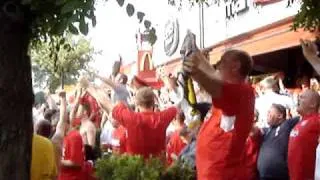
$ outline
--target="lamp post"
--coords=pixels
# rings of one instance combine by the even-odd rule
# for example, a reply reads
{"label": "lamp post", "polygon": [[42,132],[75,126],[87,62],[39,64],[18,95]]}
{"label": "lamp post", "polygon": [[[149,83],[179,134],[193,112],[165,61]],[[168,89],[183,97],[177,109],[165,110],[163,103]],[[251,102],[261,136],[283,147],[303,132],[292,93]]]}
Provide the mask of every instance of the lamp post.
{"label": "lamp post", "polygon": [[200,1],[199,6],[199,19],[200,35],[200,49],[203,49],[204,47],[204,10],[203,3],[204,2]]}

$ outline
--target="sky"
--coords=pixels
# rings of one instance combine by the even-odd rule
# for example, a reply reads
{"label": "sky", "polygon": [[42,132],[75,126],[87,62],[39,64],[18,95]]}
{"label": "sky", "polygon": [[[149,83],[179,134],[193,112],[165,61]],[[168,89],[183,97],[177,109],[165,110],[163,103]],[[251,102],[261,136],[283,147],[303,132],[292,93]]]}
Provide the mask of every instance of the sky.
{"label": "sky", "polygon": [[[135,35],[139,27],[143,26],[138,24],[138,20],[135,15],[129,17],[126,12],[126,4],[130,2],[135,6],[136,11],[141,11],[145,12],[146,16],[145,18],[155,22],[161,21],[161,16],[159,16],[157,10],[162,5],[167,4],[162,2],[160,4],[158,0],[125,0],[125,3],[123,7],[121,7],[117,4],[116,0],[109,0],[109,1],[102,3],[97,4],[95,13],[97,18],[97,23],[96,27],[90,29],[88,37],[96,51],[101,51],[102,54],[95,57],[95,61],[92,65],[92,67],[99,71],[102,74],[106,74],[110,73],[112,66],[114,61],[118,59],[118,55],[121,54],[124,64],[127,64],[131,62],[136,61],[137,55],[137,47],[136,42]],[[155,28],[158,25],[154,24]]]}

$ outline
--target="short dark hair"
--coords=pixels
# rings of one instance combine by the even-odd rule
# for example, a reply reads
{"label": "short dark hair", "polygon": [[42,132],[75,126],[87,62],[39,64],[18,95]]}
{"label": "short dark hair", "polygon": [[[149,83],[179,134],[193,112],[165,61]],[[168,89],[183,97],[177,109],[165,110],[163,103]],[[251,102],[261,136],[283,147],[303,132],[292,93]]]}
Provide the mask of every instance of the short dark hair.
{"label": "short dark hair", "polygon": [[40,120],[37,124],[37,131],[36,133],[47,138],[51,138],[50,137],[52,133],[52,130],[51,123],[47,120]]}
{"label": "short dark hair", "polygon": [[180,130],[179,136],[184,137],[186,137],[192,132],[188,129],[189,128],[185,126],[181,131]]}
{"label": "short dark hair", "polygon": [[123,84],[127,84],[128,80],[128,79],[127,75],[121,73],[120,76],[122,85]]}
{"label": "short dark hair", "polygon": [[286,109],[283,105],[279,104],[272,104],[272,107],[276,109],[283,117],[285,120],[286,118]]}
{"label": "short dark hair", "polygon": [[46,109],[44,113],[44,119],[48,120],[49,122],[53,121],[53,118],[56,113],[57,113],[59,112],[55,109]]}
{"label": "short dark hair", "polygon": [[229,60],[235,60],[240,62],[240,67],[239,72],[241,76],[245,77],[249,75],[253,67],[253,62],[252,57],[246,52],[241,50],[237,50],[231,49],[233,50],[229,50],[224,53],[221,58],[221,61]]}
{"label": "short dark hair", "polygon": [[185,115],[183,111],[180,111],[177,115],[177,119],[179,122],[180,123],[184,123],[185,119]]}

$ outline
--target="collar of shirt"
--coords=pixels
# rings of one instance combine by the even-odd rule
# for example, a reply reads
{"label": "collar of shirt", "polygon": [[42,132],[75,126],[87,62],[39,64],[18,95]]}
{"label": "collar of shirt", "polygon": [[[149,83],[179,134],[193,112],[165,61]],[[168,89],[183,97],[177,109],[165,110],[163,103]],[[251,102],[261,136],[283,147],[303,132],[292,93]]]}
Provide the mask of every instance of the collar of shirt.
{"label": "collar of shirt", "polygon": [[304,121],[302,120],[307,120],[312,119],[318,117],[319,117],[319,113],[310,113],[310,114],[302,116],[301,120]]}

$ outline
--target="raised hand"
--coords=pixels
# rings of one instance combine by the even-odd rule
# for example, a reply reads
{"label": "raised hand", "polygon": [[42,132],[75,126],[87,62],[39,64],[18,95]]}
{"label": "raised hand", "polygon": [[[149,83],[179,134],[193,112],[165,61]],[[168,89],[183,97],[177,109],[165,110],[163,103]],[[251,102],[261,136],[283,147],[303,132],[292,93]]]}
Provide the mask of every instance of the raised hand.
{"label": "raised hand", "polygon": [[310,61],[312,59],[317,58],[317,57],[319,53],[317,46],[315,43],[309,40],[305,40],[301,39],[300,42],[301,45],[303,50],[303,53],[306,58],[306,59]]}
{"label": "raised hand", "polygon": [[59,97],[64,98],[66,98],[66,92],[62,90],[58,92]]}
{"label": "raised hand", "polygon": [[319,76],[320,74],[320,58],[318,56],[319,52],[317,48],[317,45],[309,40],[302,40],[301,38],[300,42],[303,50],[303,53],[305,57],[308,61],[313,67],[317,73]]}
{"label": "raised hand", "polygon": [[189,74],[193,75],[197,73],[200,69],[200,66],[201,62],[205,60],[205,58],[200,51],[193,53],[186,58],[186,59],[183,63],[183,71]]}

